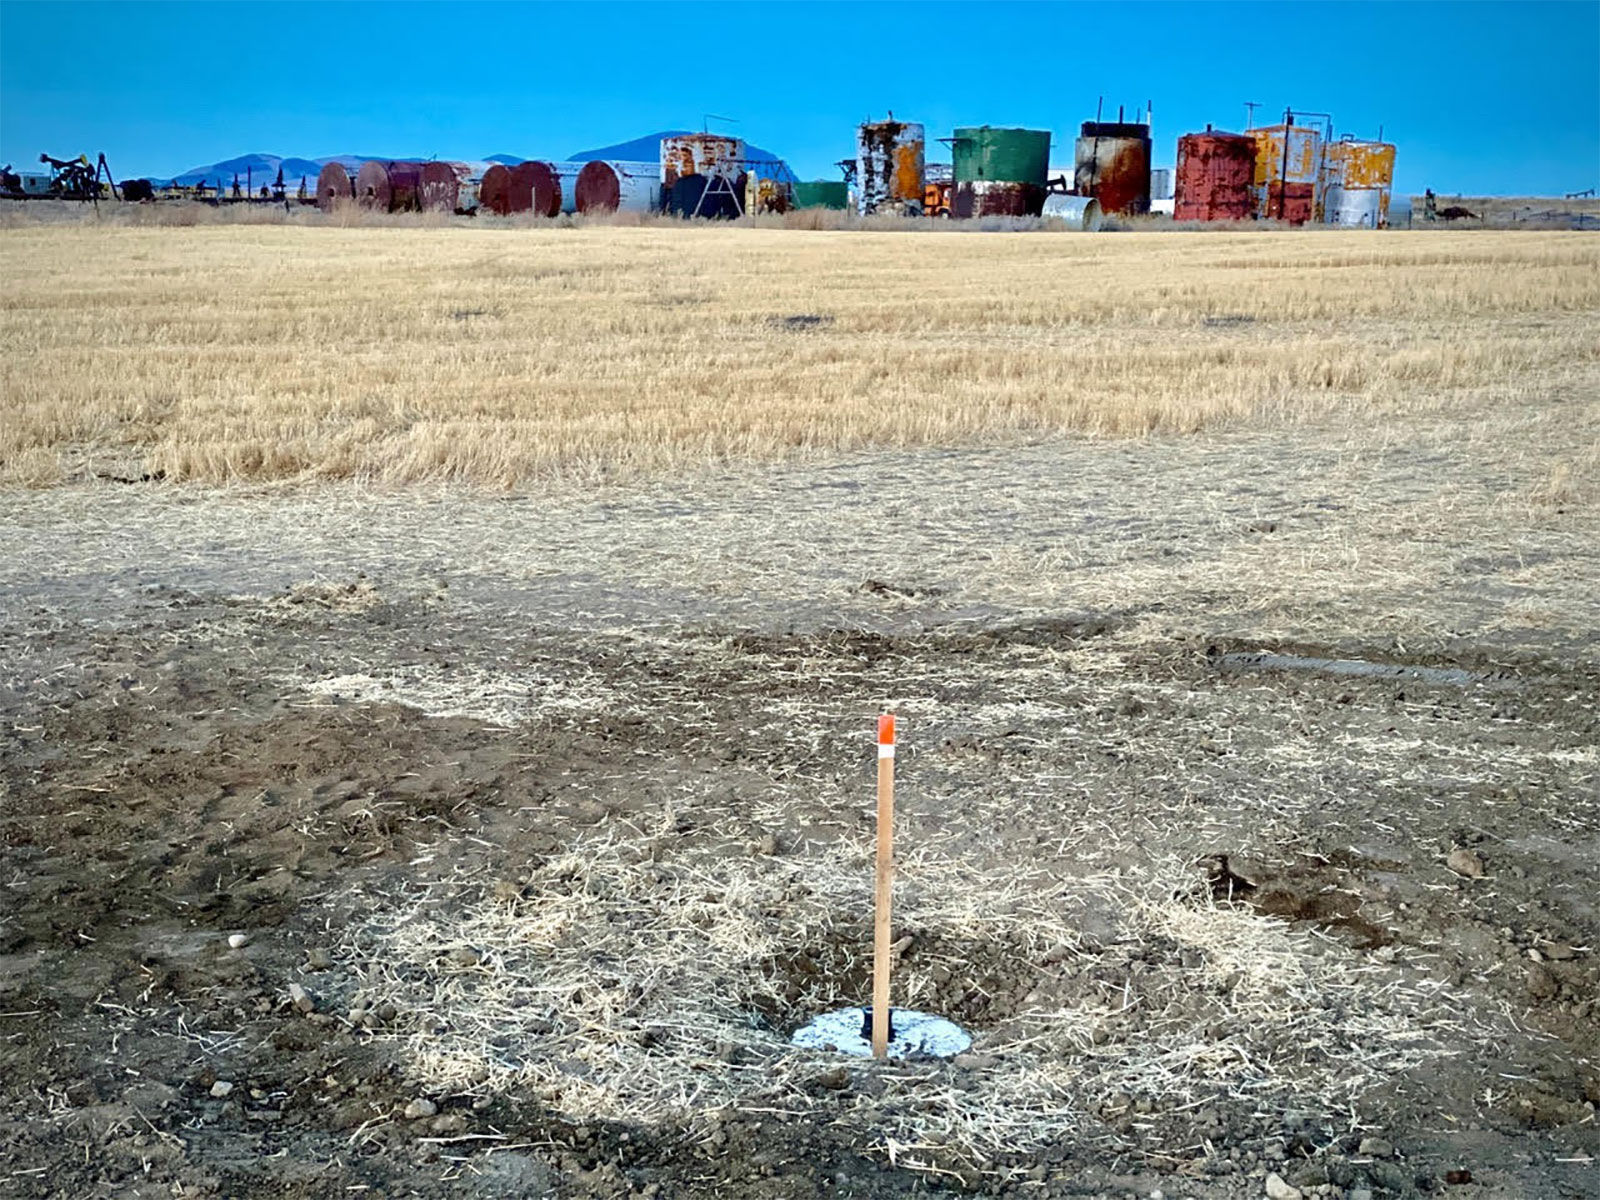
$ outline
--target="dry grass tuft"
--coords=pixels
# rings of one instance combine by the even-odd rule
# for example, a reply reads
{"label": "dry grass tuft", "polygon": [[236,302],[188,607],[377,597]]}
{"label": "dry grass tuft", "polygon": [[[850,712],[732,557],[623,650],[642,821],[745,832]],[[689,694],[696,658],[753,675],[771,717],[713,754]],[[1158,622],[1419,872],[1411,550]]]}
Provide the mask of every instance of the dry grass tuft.
{"label": "dry grass tuft", "polygon": [[900,236],[660,223],[633,228],[574,223],[430,228],[415,219],[377,228],[334,221],[160,228],[12,223],[5,229],[0,480],[32,486],[104,471],[213,482],[268,479],[461,480],[500,488],[555,475],[579,479],[667,471],[726,461],[804,457],[870,447],[1005,442],[1068,431],[1115,436],[1192,431],[1248,416],[1295,419],[1342,412],[1357,420],[1448,405],[1463,395],[1536,388],[1571,377],[1600,358],[1591,330],[1600,304],[1600,245],[1575,234],[1312,234]]}

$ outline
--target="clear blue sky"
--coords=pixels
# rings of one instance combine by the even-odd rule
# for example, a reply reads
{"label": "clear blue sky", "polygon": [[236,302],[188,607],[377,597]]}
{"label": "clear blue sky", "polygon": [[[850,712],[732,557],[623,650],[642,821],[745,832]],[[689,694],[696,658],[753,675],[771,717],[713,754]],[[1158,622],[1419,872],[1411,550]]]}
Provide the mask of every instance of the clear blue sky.
{"label": "clear blue sky", "polygon": [[740,118],[726,129],[787,157],[804,177],[835,177],[830,164],[851,151],[854,124],[889,109],[943,137],[957,124],[1012,124],[1051,129],[1060,143],[1105,99],[1109,109],[1154,101],[1157,166],[1172,163],[1178,134],[1203,127],[1240,128],[1246,100],[1262,101],[1265,117],[1286,106],[1333,112],[1338,129],[1398,143],[1397,189],[1497,194],[1562,192],[1600,185],[1600,0],[1541,3],[739,3],[731,4],[309,3],[78,3],[0,0],[0,162],[104,150],[119,175],[165,175],[251,151],[318,158],[338,153],[476,158],[495,152],[551,158],[670,127],[697,127],[706,112]]}

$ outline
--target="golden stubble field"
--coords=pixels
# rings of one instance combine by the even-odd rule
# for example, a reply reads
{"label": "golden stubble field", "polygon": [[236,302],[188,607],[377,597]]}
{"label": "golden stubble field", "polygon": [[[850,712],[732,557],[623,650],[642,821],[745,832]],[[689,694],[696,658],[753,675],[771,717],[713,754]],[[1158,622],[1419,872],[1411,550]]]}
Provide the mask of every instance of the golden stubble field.
{"label": "golden stubble field", "polygon": [[144,228],[14,223],[0,232],[4,356],[0,358],[0,480],[37,486],[99,473],[204,481],[353,478],[386,483],[455,479],[501,488],[548,476],[626,476],[724,460],[766,460],[859,448],[966,444],[1073,431],[1107,435],[1192,431],[1251,414],[1298,419],[1348,411],[1354,421],[1437,409],[1468,393],[1513,398],[1591,365],[1600,354],[1592,323],[1600,304],[1600,240],[1585,234],[1351,233],[1072,236],[1031,233],[968,236],[660,226],[507,228],[226,225]]}

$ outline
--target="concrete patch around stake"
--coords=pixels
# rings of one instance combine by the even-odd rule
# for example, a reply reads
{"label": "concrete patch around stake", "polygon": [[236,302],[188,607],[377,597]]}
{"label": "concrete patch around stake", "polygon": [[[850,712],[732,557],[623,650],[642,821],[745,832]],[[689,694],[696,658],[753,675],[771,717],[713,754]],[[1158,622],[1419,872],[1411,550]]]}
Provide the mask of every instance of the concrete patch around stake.
{"label": "concrete patch around stake", "polygon": [[[891,1012],[888,1058],[929,1057],[950,1058],[970,1048],[973,1039],[966,1031],[944,1018],[912,1010],[893,1008]],[[851,1007],[819,1015],[792,1035],[791,1043],[796,1046],[866,1058],[872,1057],[872,1046],[867,1031],[867,1009]]]}

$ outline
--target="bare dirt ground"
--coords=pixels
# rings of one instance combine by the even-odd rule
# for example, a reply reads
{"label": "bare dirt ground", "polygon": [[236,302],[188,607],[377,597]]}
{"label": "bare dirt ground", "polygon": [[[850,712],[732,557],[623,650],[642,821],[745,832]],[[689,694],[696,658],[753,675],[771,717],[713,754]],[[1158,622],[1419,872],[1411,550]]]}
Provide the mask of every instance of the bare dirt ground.
{"label": "bare dirt ground", "polygon": [[[5,494],[0,571],[0,1194],[34,1196],[900,1196],[971,1192],[1025,1196],[1338,1196],[1574,1197],[1599,1195],[1600,543],[1593,469],[1597,379],[1394,422],[1272,423],[1132,441],[1062,439],[969,451],[901,450],[588,489],[368,492],[352,485],[217,491],[105,483]],[[819,1010],[864,999],[869,925],[871,720],[886,705],[902,717],[899,1001],[965,1022],[977,1042],[960,1060],[880,1066],[788,1048],[788,1033]]]}

